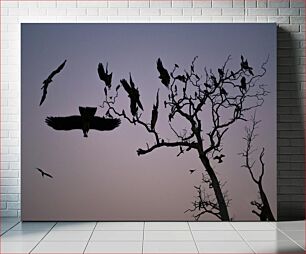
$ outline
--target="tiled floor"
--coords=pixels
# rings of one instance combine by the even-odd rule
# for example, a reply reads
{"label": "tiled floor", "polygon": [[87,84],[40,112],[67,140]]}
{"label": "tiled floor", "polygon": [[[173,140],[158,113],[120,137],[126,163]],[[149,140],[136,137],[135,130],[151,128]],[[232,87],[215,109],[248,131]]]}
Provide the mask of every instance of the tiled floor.
{"label": "tiled floor", "polygon": [[284,253],[288,254],[305,252],[305,221],[283,222],[272,223],[268,222],[148,222],[34,222],[21,223],[18,219],[8,218],[1,218],[1,253],[246,253]]}

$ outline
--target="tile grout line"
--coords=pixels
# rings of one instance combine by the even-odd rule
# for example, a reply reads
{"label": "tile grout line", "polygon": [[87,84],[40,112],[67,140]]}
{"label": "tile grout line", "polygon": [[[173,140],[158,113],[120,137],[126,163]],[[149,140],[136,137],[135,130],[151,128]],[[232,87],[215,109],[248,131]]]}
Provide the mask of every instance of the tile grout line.
{"label": "tile grout line", "polygon": [[38,242],[29,252],[29,254],[33,252],[34,250],[39,244],[50,232],[55,226],[57,223],[57,221],[49,230]]}
{"label": "tile grout line", "polygon": [[192,238],[196,247],[197,253],[200,253],[196,242],[194,238],[193,233],[190,226],[189,222],[187,222],[190,232],[192,236]]}
{"label": "tile grout line", "polygon": [[252,253],[256,253],[256,252],[248,242],[245,238],[244,240],[244,237],[240,234],[239,230],[235,228],[232,222],[230,222],[231,225],[240,237],[242,238],[243,242],[245,242],[248,247],[254,252]]}
{"label": "tile grout line", "polygon": [[145,220],[143,223],[143,232],[142,245],[142,249],[141,253],[143,254],[144,252],[143,253],[144,249],[144,241],[145,227]]}
{"label": "tile grout line", "polygon": [[86,250],[92,236],[97,226],[98,222],[96,220],[96,223],[94,227],[88,240],[84,249],[83,254],[84,254]]}
{"label": "tile grout line", "polygon": [[17,222],[17,223],[13,225],[8,229],[2,233],[1,234],[0,236],[2,236],[6,233],[12,229],[20,223],[20,221]]}
{"label": "tile grout line", "polygon": [[302,246],[292,238],[288,235],[285,233],[286,232],[278,228],[275,228],[282,233],[293,242],[304,250],[306,249]]}

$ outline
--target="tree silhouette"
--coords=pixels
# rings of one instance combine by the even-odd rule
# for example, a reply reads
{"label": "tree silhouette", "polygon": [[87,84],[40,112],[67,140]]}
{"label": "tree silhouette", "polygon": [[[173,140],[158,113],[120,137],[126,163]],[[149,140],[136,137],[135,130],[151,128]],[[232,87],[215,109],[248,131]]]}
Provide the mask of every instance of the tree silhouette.
{"label": "tree silhouette", "polygon": [[259,155],[260,171],[261,171],[257,180],[254,175],[256,161],[251,158],[252,154],[257,150],[253,148],[253,143],[258,135],[254,132],[258,128],[258,124],[262,121],[256,121],[256,111],[251,119],[251,127],[245,127],[245,137],[242,138],[246,141],[246,146],[245,150],[240,154],[244,157],[245,161],[242,167],[246,168],[250,174],[252,181],[256,184],[258,188],[259,196],[260,201],[259,202],[255,200],[250,203],[254,206],[260,211],[252,210],[252,213],[256,214],[260,219],[260,221],[275,221],[274,217],[269,204],[268,199],[263,188],[262,182],[265,171],[265,164],[263,159],[265,151],[263,147]]}
{"label": "tree silhouette", "polygon": [[[228,200],[222,191],[221,184],[212,166],[212,161],[214,157],[221,158],[220,163],[223,163],[221,154],[223,137],[234,123],[238,121],[246,121],[245,116],[246,113],[262,105],[264,101],[264,96],[268,95],[264,85],[257,82],[266,74],[266,66],[268,59],[263,63],[258,74],[249,65],[246,59],[242,55],[240,65],[236,70],[227,68],[227,66],[232,56],[228,57],[223,65],[215,73],[205,67],[203,76],[199,74],[195,65],[198,57],[196,55],[188,69],[182,70],[176,63],[170,73],[167,69],[159,57],[157,61],[157,69],[162,86],[167,93],[165,97],[164,104],[165,109],[168,113],[168,124],[170,129],[174,135],[174,141],[162,136],[157,127],[158,119],[154,119],[154,126],[150,126],[150,122],[143,120],[143,116],[146,111],[139,113],[137,105],[130,114],[121,109],[116,108],[116,102],[119,96],[119,92],[120,86],[117,86],[113,96],[107,93],[101,107],[106,109],[106,115],[111,116],[114,114],[125,119],[130,123],[136,126],[141,126],[150,134],[154,136],[154,143],[149,146],[148,142],[146,148],[138,148],[137,153],[140,157],[162,147],[178,148],[178,156],[190,151],[196,151],[202,164],[214,194],[213,203],[201,203],[199,209],[204,211],[200,216],[206,213],[210,213],[214,215],[219,219],[223,221],[229,221],[230,217],[228,211]],[[181,129],[173,124],[175,118],[182,119],[189,125],[188,129]],[[203,112],[207,112],[203,120]],[[212,209],[208,208],[209,204]]]}

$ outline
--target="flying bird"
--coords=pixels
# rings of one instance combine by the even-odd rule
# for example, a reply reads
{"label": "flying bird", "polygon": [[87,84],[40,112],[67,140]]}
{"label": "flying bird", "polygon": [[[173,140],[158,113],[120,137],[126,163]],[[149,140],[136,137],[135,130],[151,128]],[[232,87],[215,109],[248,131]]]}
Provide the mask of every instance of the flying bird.
{"label": "flying bird", "polygon": [[97,108],[93,107],[79,107],[80,115],[75,115],[63,117],[47,117],[45,121],[47,124],[49,126],[56,130],[69,131],[69,130],[82,129],[84,137],[88,137],[88,133],[90,129],[94,129],[100,131],[109,131],[114,129],[118,127],[121,123],[120,119],[107,118],[103,117],[99,117],[95,116]]}
{"label": "flying bird", "polygon": [[151,120],[151,130],[154,130],[155,128],[156,123],[158,118],[158,114],[159,100],[159,89],[158,89],[156,97],[156,104],[154,105],[153,106]]}
{"label": "flying bird", "polygon": [[247,87],[246,86],[246,78],[244,77],[242,77],[240,82],[241,82],[240,88],[241,92],[246,91]]}
{"label": "flying bird", "polygon": [[35,168],[41,173],[42,177],[46,176],[50,178],[53,178],[53,176],[47,173],[41,169],[39,168]]}
{"label": "flying bird", "polygon": [[189,173],[192,174],[196,171],[196,169],[193,169],[189,170]]}
{"label": "flying bird", "polygon": [[101,81],[104,81],[105,85],[110,89],[111,88],[112,76],[113,73],[108,74],[108,62],[106,65],[106,69],[104,69],[104,67],[102,63],[99,63],[98,66],[98,74]]}
{"label": "flying bird", "polygon": [[222,158],[226,156],[223,154],[221,154],[221,155],[213,157],[214,160],[218,160],[218,163],[222,163],[223,162]]}
{"label": "flying bird", "polygon": [[167,69],[164,68],[162,62],[160,58],[158,58],[157,63],[157,70],[158,70],[160,75],[159,78],[160,78],[162,83],[168,88],[170,83],[170,76],[167,70]]}
{"label": "flying bird", "polygon": [[128,94],[128,95],[130,98],[130,109],[133,116],[136,116],[138,110],[138,106],[142,111],[143,109],[143,107],[141,103],[140,98],[139,90],[136,88],[131,76],[131,73],[130,76],[130,84],[124,79],[120,80],[121,83],[123,87]]}
{"label": "flying bird", "polygon": [[65,60],[61,65],[48,76],[48,78],[43,81],[43,86],[40,88],[43,90],[43,94],[39,105],[40,107],[44,101],[45,101],[47,93],[47,90],[49,85],[53,80],[51,79],[63,69],[65,65],[67,60]]}

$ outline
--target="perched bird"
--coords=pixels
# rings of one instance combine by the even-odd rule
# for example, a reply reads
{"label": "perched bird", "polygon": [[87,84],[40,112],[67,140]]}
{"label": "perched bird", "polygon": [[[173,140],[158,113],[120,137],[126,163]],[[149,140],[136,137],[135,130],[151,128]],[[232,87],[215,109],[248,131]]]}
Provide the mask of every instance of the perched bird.
{"label": "perched bird", "polygon": [[221,154],[221,155],[213,157],[214,160],[218,160],[218,163],[222,163],[223,162],[222,158],[226,156],[223,154]]}
{"label": "perched bird", "polygon": [[168,88],[170,83],[170,76],[167,70],[167,69],[164,68],[162,62],[160,58],[158,58],[157,63],[157,70],[158,70],[160,75],[159,78],[160,78],[162,83]]}
{"label": "perched bird", "polygon": [[107,131],[112,130],[118,127],[121,123],[120,119],[115,119],[95,116],[97,108],[93,107],[79,107],[80,115],[76,115],[64,117],[47,117],[45,121],[47,124],[49,126],[56,130],[60,130],[67,131],[77,129],[82,129],[84,137],[88,137],[88,133],[90,129],[94,129],[100,131]]}
{"label": "perched bird", "polygon": [[175,78],[177,79],[184,83],[186,82],[186,77],[183,75],[179,75]]}
{"label": "perched bird", "polygon": [[193,174],[196,170],[197,169],[193,169],[189,170],[190,174]]}
{"label": "perched bird", "polygon": [[126,92],[127,92],[130,99],[130,109],[133,116],[136,116],[138,110],[138,106],[142,111],[143,109],[143,107],[141,103],[140,98],[139,90],[136,88],[131,76],[131,73],[130,75],[130,84],[124,79],[120,80],[121,83]]}
{"label": "perched bird", "polygon": [[218,72],[221,78],[224,76],[224,71],[222,69],[218,68]]}
{"label": "perched bird", "polygon": [[247,87],[246,86],[246,78],[244,77],[242,77],[240,82],[241,82],[240,88],[241,92],[246,91]]}
{"label": "perched bird", "polygon": [[153,106],[151,120],[151,130],[154,130],[155,128],[156,123],[158,118],[158,114],[159,100],[159,89],[158,89],[156,97],[156,104],[154,105]]}
{"label": "perched bird", "polygon": [[50,178],[53,178],[53,176],[47,173],[41,169],[39,168],[35,168],[41,173],[42,177],[46,176]]}
{"label": "perched bird", "polygon": [[108,63],[106,64],[106,68],[104,71],[104,67],[102,63],[99,63],[98,66],[98,73],[100,80],[105,82],[105,84],[109,89],[111,88],[112,76],[113,73],[108,74]]}
{"label": "perched bird", "polygon": [[39,105],[40,107],[44,101],[45,101],[47,93],[47,90],[49,85],[53,80],[51,79],[63,69],[65,65],[67,60],[65,60],[61,65],[48,76],[48,78],[43,81],[43,86],[40,88],[43,90],[43,94]]}
{"label": "perched bird", "polygon": [[240,64],[242,69],[246,70],[247,71],[253,76],[254,76],[254,74],[252,70],[253,70],[253,68],[249,66],[247,59],[244,60],[244,58],[241,54],[241,64]]}

